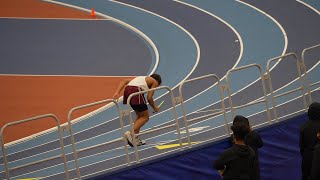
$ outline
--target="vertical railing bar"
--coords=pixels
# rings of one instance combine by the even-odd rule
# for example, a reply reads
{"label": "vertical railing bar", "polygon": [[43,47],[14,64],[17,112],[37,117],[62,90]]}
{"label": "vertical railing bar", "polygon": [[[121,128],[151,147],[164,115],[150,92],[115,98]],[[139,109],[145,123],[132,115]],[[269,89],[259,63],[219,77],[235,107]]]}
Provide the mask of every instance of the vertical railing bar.
{"label": "vertical railing bar", "polygon": [[[178,120],[178,118],[175,105],[175,98],[174,98],[172,90],[167,86],[159,86],[161,87],[154,88],[147,90],[137,92],[130,94],[127,100],[127,105],[129,110],[130,109],[130,105],[131,99],[132,97],[137,95],[146,93],[152,91],[160,90],[161,89],[165,89],[169,91],[171,98],[174,114],[176,121],[177,130],[179,141],[182,150],[182,144],[180,130]],[[135,138],[136,138],[136,135],[134,131],[133,124],[134,124],[133,121],[132,115],[130,112],[130,126],[131,132],[133,139],[133,143],[135,154],[136,162],[139,163],[139,155],[137,146]]]}
{"label": "vertical railing bar", "polygon": [[[131,111],[129,111],[130,127],[130,131],[132,136],[132,140],[134,148],[135,157],[136,161],[136,163],[139,163],[139,157],[136,141],[136,136],[134,131],[134,127],[133,127],[134,125],[132,116]],[[129,96],[127,100],[128,109],[130,109],[130,104],[129,102],[131,101],[131,97],[133,96],[132,94],[130,95]]]}
{"label": "vertical railing bar", "polygon": [[270,109],[269,109],[267,97],[266,93],[266,89],[264,80],[264,76],[263,75],[261,66],[257,64],[251,64],[247,65],[232,69],[228,70],[226,77],[226,84],[228,95],[230,109],[232,116],[232,120],[235,116],[235,114],[232,100],[230,88],[230,84],[229,77],[232,71],[238,71],[252,67],[257,67],[259,69],[261,82],[262,82],[262,86],[265,102],[267,111],[268,119],[269,123],[271,123]]}
{"label": "vertical railing bar", "polygon": [[4,163],[6,174],[6,178],[9,180],[10,178],[9,172],[8,163],[6,156],[6,151],[4,143],[4,131],[6,128],[14,125],[23,123],[40,119],[50,117],[56,121],[58,129],[60,146],[62,154],[60,155],[63,157],[65,174],[66,174],[66,179],[70,179],[67,166],[66,157],[64,150],[64,147],[62,139],[62,134],[60,124],[60,122],[56,116],[52,114],[44,114],[46,115],[42,115],[26,119],[12,122],[6,124],[2,127],[0,132],[1,140],[2,151],[3,155]]}
{"label": "vertical railing bar", "polygon": [[125,131],[124,127],[123,118],[124,117],[121,111],[120,110],[120,106],[117,102],[116,104],[117,108],[119,111],[119,116],[120,124],[122,131],[123,147],[124,145],[126,155],[127,163],[128,167],[130,165],[130,161],[129,152],[126,141],[125,135]]}
{"label": "vertical railing bar", "polygon": [[232,69],[231,69],[227,71],[226,78],[226,84],[225,86],[227,91],[229,104],[232,117],[231,119],[234,119],[235,115],[233,104],[233,102],[231,96],[230,86],[229,79],[230,73],[234,70]]}
{"label": "vertical railing bar", "polygon": [[[79,180],[81,179],[81,175],[78,158],[77,152],[78,153],[76,149],[75,142],[74,134],[71,121],[72,117],[72,113],[77,110],[93,106],[105,103],[109,103],[110,102],[114,103],[117,107],[117,109],[120,121],[120,125],[123,132],[124,131],[121,113],[120,112],[120,108],[118,104],[115,100],[111,99],[107,99],[103,100],[87,104],[75,107],[70,110],[68,114],[68,127],[71,139],[72,148],[74,156],[76,167],[77,176]],[[127,146],[125,144],[127,163],[129,163]],[[124,137],[123,140],[124,141],[125,141]]]}
{"label": "vertical railing bar", "polygon": [[305,48],[302,52],[301,59],[302,57],[302,63],[304,74],[304,76],[303,76],[306,83],[306,87],[308,95],[309,104],[311,104],[312,100],[310,89],[310,82],[307,76],[308,76],[308,75],[305,63],[305,59],[304,55],[306,51],[306,50]]}
{"label": "vertical railing bar", "polygon": [[191,143],[189,131],[189,124],[187,120],[185,107],[184,104],[184,100],[183,96],[182,87],[187,81],[184,81],[180,84],[179,89],[179,96],[181,99],[181,110],[182,110],[184,125],[185,123],[186,132],[188,147],[191,147]]}
{"label": "vertical railing bar", "polygon": [[51,115],[57,122],[58,124],[59,138],[61,149],[64,162],[64,166],[66,174],[66,179],[70,179],[67,167],[67,163],[66,156],[64,150],[63,140],[62,135],[62,130],[60,125],[60,121],[58,120],[56,116],[52,115]]}
{"label": "vertical railing bar", "polygon": [[2,148],[3,160],[5,169],[6,179],[9,180],[10,178],[10,173],[9,175],[10,171],[9,173],[8,163],[6,155],[6,150],[4,144],[4,140],[2,132],[2,128],[1,130],[1,135],[0,133],[1,139],[1,144]]}
{"label": "vertical railing bar", "polygon": [[274,96],[274,92],[272,84],[270,72],[268,67],[267,69],[267,72],[269,87],[271,97],[272,105],[273,108],[272,109],[274,116],[275,120],[278,121],[277,111],[275,107],[276,107],[275,97]]}
{"label": "vertical railing bar", "polygon": [[301,68],[301,64],[297,55],[295,53],[294,56],[296,58],[297,68],[298,73],[301,86],[300,85],[301,89],[301,94],[303,98],[304,108],[305,106],[305,112],[309,111],[308,110],[307,103],[304,91],[304,80],[302,79]]}
{"label": "vertical railing bar", "polygon": [[267,71],[269,86],[272,102],[272,107],[274,108],[272,108],[274,115],[276,121],[278,122],[277,110],[276,106],[276,102],[275,102],[276,100],[274,96],[274,92],[272,83],[272,79],[270,71],[271,67],[270,69],[270,63],[273,61],[278,60],[279,64],[281,62],[282,58],[292,55],[294,53],[289,53],[284,55],[276,57],[275,57],[269,60],[268,59],[267,66]]}
{"label": "vertical railing bar", "polygon": [[304,105],[306,112],[307,110],[307,104],[305,95],[303,90],[304,84],[302,77],[301,79],[301,74],[300,63],[297,55],[296,54],[291,52],[281,56],[275,57],[269,60],[268,59],[267,66],[267,73],[269,81],[269,87],[272,100],[272,102],[273,110],[276,121],[278,121],[278,119],[276,105],[274,91],[272,85],[272,78],[270,72],[270,65],[272,61],[274,61],[278,60],[278,62],[281,62],[285,56],[286,57],[293,56],[296,62],[298,75],[300,77],[298,77],[300,81],[301,85],[300,84],[301,91],[303,98]]}
{"label": "vertical railing bar", "polygon": [[216,77],[218,80],[218,85],[220,98],[223,114],[225,123],[225,127],[226,133],[230,136],[231,134],[228,121],[226,113],[226,109],[224,101],[223,91],[220,80],[216,75]]}
{"label": "vertical railing bar", "polygon": [[178,137],[179,138],[180,150],[182,150],[182,142],[180,130],[178,118],[178,115],[176,109],[176,103],[175,98],[172,91],[169,87],[166,88],[170,93],[171,98],[173,109],[172,108],[176,122]]}
{"label": "vertical railing bar", "polygon": [[258,65],[257,67],[258,67],[260,71],[261,81],[263,91],[265,103],[267,111],[266,111],[267,113],[269,125],[270,124],[272,123],[271,117],[270,110],[268,102],[267,91],[266,89],[265,78],[264,74],[263,74],[261,66]]}
{"label": "vertical railing bar", "polygon": [[[220,80],[217,75],[213,74],[208,74],[208,75],[197,77],[192,79],[186,80],[181,83],[179,87],[179,98],[181,98],[181,106],[183,114],[183,118],[186,129],[187,138],[188,146],[190,147],[192,146],[190,138],[189,127],[189,123],[188,125],[189,120],[187,120],[185,108],[184,103],[182,88],[184,85],[184,84],[199,80],[200,80],[211,77],[215,78],[217,82],[216,83],[218,84],[220,100],[225,122],[226,124],[226,131],[229,135],[230,131],[229,133],[228,123],[225,111],[225,105],[223,99],[224,99],[221,85]],[[213,86],[215,84],[214,82]]]}
{"label": "vertical railing bar", "polygon": [[308,95],[309,103],[310,104],[312,103],[312,99],[310,87],[310,80],[308,78],[308,74],[306,69],[305,60],[305,53],[310,50],[317,48],[319,48],[320,46],[320,44],[319,44],[317,45],[316,45],[303,49],[301,57],[302,59],[302,64],[304,71],[304,77],[305,83],[306,81]]}

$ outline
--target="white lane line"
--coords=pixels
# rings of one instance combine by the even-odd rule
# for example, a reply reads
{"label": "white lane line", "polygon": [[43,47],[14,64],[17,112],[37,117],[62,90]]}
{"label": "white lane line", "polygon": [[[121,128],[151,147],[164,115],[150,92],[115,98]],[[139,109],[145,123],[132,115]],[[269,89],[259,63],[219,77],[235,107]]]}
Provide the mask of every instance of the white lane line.
{"label": "white lane line", "polygon": [[[273,20],[279,27],[283,33],[285,38],[285,47],[283,52],[282,55],[284,54],[287,48],[288,41],[287,38],[286,34],[283,28],[273,17],[259,9],[249,4],[239,1],[237,2],[239,2],[249,6],[255,9]],[[258,81],[259,79],[256,80],[244,88],[234,93],[235,95]],[[218,19],[220,18],[200,8],[191,5],[189,6],[194,7],[204,12],[209,13],[210,16],[217,17]],[[194,96],[189,99],[184,102],[186,102],[201,94],[205,91],[211,88],[212,86],[207,89]],[[72,121],[78,121],[88,118],[85,116],[74,120]],[[241,41],[243,41],[242,40],[238,33],[234,30],[234,31],[237,35]],[[39,134],[48,132],[46,131],[45,132],[41,132],[37,134],[35,134],[35,136],[39,136]],[[68,5],[66,6],[71,6],[76,8],[80,8],[75,6],[69,5]],[[48,131],[51,132],[55,129],[53,128],[54,129],[49,129]],[[166,111],[171,109],[171,108],[161,112],[162,113],[164,113]],[[49,2],[52,0],[44,0]],[[199,59],[200,57],[200,49],[199,51]],[[239,62],[241,57],[241,55],[238,60]],[[111,121],[117,118],[114,118],[109,121]],[[188,5],[187,3],[183,3],[183,4]],[[173,88],[173,89],[177,87],[180,83],[178,85]],[[29,136],[30,137],[25,137],[28,139],[31,137]],[[84,10],[91,12],[88,10],[84,9]],[[225,76],[224,76],[221,80],[225,78]],[[15,141],[11,143],[15,143],[17,141]],[[241,53],[243,50],[243,48],[240,49],[242,50]],[[119,4],[123,4],[125,3],[121,3]],[[141,9],[141,10],[143,9],[139,8],[137,9]],[[81,8],[79,9],[83,9],[84,8]],[[224,22],[227,24],[229,23]],[[109,122],[108,120],[106,123]],[[56,2],[55,2],[53,3],[58,3]],[[151,14],[153,13],[151,12],[150,12]],[[228,27],[233,27],[231,26],[230,26]],[[244,45],[240,46],[242,47]],[[275,67],[275,66],[276,65],[272,66]],[[193,39],[195,40],[194,37]],[[31,138],[33,137],[32,135]],[[63,2],[62,4],[64,4]],[[131,6],[130,4],[129,6]],[[133,5],[132,7],[134,7]],[[239,43],[241,44],[243,43]],[[9,143],[8,145],[10,145]],[[22,140],[23,142],[23,139]]]}
{"label": "white lane line", "polygon": [[[282,33],[283,34],[285,43],[283,53],[282,51],[282,55],[284,55],[287,49],[288,43],[288,37],[286,32],[280,23],[274,18],[269,14],[254,6],[248,3],[244,2],[240,0],[234,0],[237,2],[245,5],[251,8],[252,8],[257,11],[264,15],[270,19],[278,26]],[[277,63],[276,63],[270,68],[270,72],[271,71],[276,67],[279,62],[280,64],[280,60],[278,60]],[[256,79],[255,83],[257,81]]]}
{"label": "white lane line", "polygon": [[[151,72],[150,71],[150,75],[153,74],[158,66],[159,62],[159,54],[158,50],[156,46],[150,38],[142,32],[136,28],[122,21],[107,15],[97,12],[96,11],[96,15],[109,19],[115,22],[116,23],[128,28],[139,35],[149,43],[153,50],[155,54],[155,64]],[[36,137],[38,137],[55,131],[56,129],[57,128],[53,128],[46,130],[30,136],[5,144],[6,148],[16,144],[27,141]],[[43,0],[43,1],[51,3],[57,4],[87,12],[91,12],[91,10],[76,6],[51,0]],[[101,108],[71,121],[74,123],[77,122],[100,112],[102,108]],[[113,106],[113,103],[109,103],[109,104],[105,106],[109,108]],[[67,123],[65,123],[61,125],[67,125]]]}
{"label": "white lane line", "polygon": [[[107,134],[107,133],[106,132],[106,134]],[[100,135],[99,134],[99,136],[100,136]],[[80,143],[80,142],[79,141],[79,143]]]}
{"label": "white lane line", "polygon": [[[191,33],[188,32],[188,31],[178,24],[166,18],[154,13],[141,8],[130,5],[127,4],[114,1],[110,1],[112,2],[120,4],[134,8],[148,13],[161,18],[173,24],[179,28],[187,34],[194,42],[197,49],[197,57],[196,62],[194,66],[187,76],[183,79],[174,87],[171,89],[174,89],[179,86],[179,84],[190,76],[197,66],[200,60],[200,47],[198,43]],[[51,129],[38,133],[34,135],[29,136],[25,138],[6,144],[6,146],[14,145],[19,142],[22,141],[24,141],[24,139],[29,140],[29,139],[34,137],[35,136],[39,136],[43,133],[53,132],[55,129],[56,128],[51,128]],[[88,114],[78,118],[74,120],[72,120],[72,123],[78,122],[87,118],[93,115],[93,113],[96,114],[99,112],[101,112],[100,109],[95,110],[97,111],[96,113],[92,112]],[[51,2],[68,6],[78,9],[91,12],[89,10],[79,7],[58,2],[57,2],[50,0],[43,0],[46,1]],[[113,19],[112,17],[104,15],[100,13],[96,12],[96,14],[102,15],[108,17],[112,20],[116,20],[117,19]],[[102,124],[108,123],[109,122],[118,118],[114,118],[110,120],[103,123]],[[168,93],[165,93],[165,94],[157,98],[158,99]],[[101,125],[101,124],[95,126],[90,128],[90,129],[95,127]],[[157,64],[155,67],[159,66],[158,65],[158,62]],[[155,72],[151,72],[151,74],[153,73]],[[66,125],[66,122],[65,124],[62,125]],[[79,133],[82,132],[81,130]],[[120,21],[120,20],[118,20],[116,21]],[[158,57],[159,59],[159,54]],[[110,107],[112,106],[107,106]],[[125,22],[123,22],[121,21],[123,23]]]}
{"label": "white lane line", "polygon": [[314,11],[318,14],[320,15],[320,11],[315,8],[309,4],[306,3],[306,2],[299,0],[295,0],[298,2],[304,5]]}
{"label": "white lane line", "polygon": [[[175,86],[171,89],[174,89],[178,87],[180,83],[188,78],[194,71],[199,63],[200,59],[200,48],[199,44],[192,34],[180,25],[167,18],[155,13],[142,8],[138,7],[128,4],[116,1],[117,0],[109,0],[112,2],[116,3],[133,8],[140,10],[158,17],[165,20],[179,28],[187,34],[193,41],[196,47],[197,51],[197,57],[196,62],[193,67],[192,69],[186,77],[180,82]],[[158,98],[165,96],[163,95]]]}
{"label": "white lane line", "polygon": [[[311,70],[310,68],[309,72]],[[312,68],[313,69],[315,66]],[[305,110],[300,110],[303,111]],[[292,82],[291,81],[291,83],[292,83]],[[290,84],[290,83],[289,82],[289,84]],[[281,86],[281,88],[282,88],[282,87]],[[299,112],[300,112],[300,111],[299,110]]]}
{"label": "white lane line", "polygon": [[[223,21],[223,20],[215,15],[204,10],[195,6],[185,3],[179,2],[181,3],[187,5],[191,7],[193,7],[210,15],[211,16],[216,17],[214,18],[221,19],[227,26],[228,24],[228,23]],[[238,91],[232,94],[232,96],[233,96],[238,93],[250,86],[254,83],[258,81],[260,79],[257,79],[257,80],[241,89]],[[243,41],[242,40],[238,32],[230,25],[229,27],[236,33],[239,39],[239,40]],[[287,48],[287,36],[283,36],[285,37],[285,47],[283,53],[284,54]],[[284,30],[281,25],[277,22],[275,22],[279,27],[282,30],[283,34],[286,34]],[[199,95],[204,92],[204,91],[197,94],[189,99],[184,102],[186,102]],[[260,10],[250,5],[249,6],[256,9],[260,12],[266,15],[268,15],[267,14]],[[168,109],[163,111],[162,111],[159,113],[154,116],[165,112],[171,110],[171,108]],[[218,102],[214,103],[203,108],[201,109],[203,109],[210,106],[220,102],[219,100]],[[114,118],[110,120],[105,122],[106,123],[107,123],[113,120],[117,119],[118,118]],[[272,19],[273,21],[277,21],[269,15],[268,17]],[[241,52],[243,51],[243,47],[241,45]],[[242,53],[238,59],[239,62],[241,57]],[[99,126],[99,125],[95,126],[90,128],[93,128]],[[227,76],[225,76],[221,79],[223,79]],[[80,131],[79,133],[83,132],[84,131]],[[242,44],[243,46],[243,43],[239,43]],[[209,86],[208,90],[210,88]],[[227,99],[227,98],[228,97],[224,98]],[[152,129],[150,128],[149,128],[147,129]],[[107,133],[106,133],[104,134],[109,134]],[[176,1],[178,2],[180,1]],[[286,84],[285,86],[287,86]],[[152,115],[151,117],[153,117]],[[102,124],[104,124],[103,122]],[[77,134],[76,132],[75,134]],[[103,135],[102,133],[101,135]],[[93,136],[92,138],[94,138]]]}
{"label": "white lane line", "polygon": [[[191,7],[211,16],[218,20],[224,24],[232,30],[236,35],[240,44],[240,53],[238,58],[236,62],[232,68],[232,69],[236,67],[239,63],[243,55],[243,41],[240,35],[236,29],[230,24],[218,16],[212,13],[198,7],[181,1],[179,0],[173,0],[176,2],[184,5],[187,6]],[[224,79],[225,75],[224,77],[221,79]]]}
{"label": "white lane line", "polygon": [[[117,168],[123,166],[127,165],[126,164],[122,164],[114,167],[103,170],[89,174],[84,175],[81,177],[86,177],[103,172]],[[206,140],[205,140],[200,143],[208,142],[220,139],[224,137],[228,137],[228,135],[226,134],[224,135],[219,136]],[[279,117],[279,119],[282,119],[299,113],[304,111],[306,109],[302,109],[292,113]],[[226,125],[219,125],[202,132],[194,134],[191,136],[196,135],[205,132],[206,132],[222,127]],[[141,160],[145,160],[159,156],[163,154],[166,154],[171,151],[167,151],[169,152],[162,153],[146,158],[139,159]],[[268,123],[269,122],[266,122],[252,126],[254,127],[258,127]],[[252,115],[249,115],[251,116],[259,114],[266,111],[264,110],[262,111],[261,111]],[[168,143],[176,141],[177,140],[169,140],[164,143]],[[116,156],[118,157],[114,157],[106,160],[108,160],[114,159],[120,157],[122,156]],[[92,164],[90,164],[82,167],[85,167],[96,164],[96,163]],[[55,174],[53,175],[47,176],[50,177],[56,175],[58,175],[59,174]],[[146,140],[154,138],[154,137],[146,139]],[[175,151],[180,148],[176,148],[178,149],[172,150],[173,151]],[[101,162],[96,162],[99,163],[104,161],[99,161]],[[166,134],[170,133],[169,131],[168,133],[164,133]],[[206,119],[209,120],[210,120],[210,118]],[[273,122],[276,120],[272,120]],[[199,122],[199,123],[203,122],[203,121]],[[136,161],[133,161],[130,163],[134,162]],[[292,101],[291,99],[289,102]],[[231,123],[232,122],[228,123],[231,124]],[[151,148],[146,148],[149,149]],[[284,102],[283,104],[285,104]],[[207,120],[203,120],[205,121]],[[198,124],[197,122],[196,124]],[[157,137],[156,135],[155,137]],[[73,168],[72,170],[74,170]],[[62,173],[58,173],[60,174]]]}
{"label": "white lane line", "polygon": [[[212,13],[198,7],[181,1],[179,0],[173,0],[176,2],[182,4],[186,6],[193,7],[191,8],[197,9],[197,10],[209,15],[218,20],[227,26],[235,33],[238,38],[240,46],[240,53],[238,58],[236,62],[232,68],[232,69],[236,67],[240,62],[241,59],[243,55],[243,51],[244,47],[243,41],[240,35],[236,29],[230,24],[218,16]],[[187,102],[195,98],[205,92],[209,90],[215,86],[216,86],[217,83],[216,83],[211,86],[210,86],[206,89],[184,101],[185,102]],[[219,80],[221,81],[226,78],[226,75]]]}
{"label": "white lane line", "polygon": [[0,19],[11,19],[32,20],[67,20],[74,21],[72,20],[79,21],[103,21],[112,20],[107,18],[100,19],[96,19],[82,18],[84,19],[78,18],[49,18],[33,17],[0,17]]}
{"label": "white lane line", "polygon": [[[288,43],[288,39],[286,33],[284,29],[279,22],[275,20],[272,16],[257,8],[251,5],[237,0],[237,2],[242,3],[258,11],[266,16],[274,22],[279,28],[281,30],[284,37],[285,44],[284,45],[284,49],[281,55],[284,55],[287,49]],[[195,8],[208,14],[214,17],[220,18],[213,14],[207,11],[195,6],[184,2],[179,2],[181,1],[177,0],[176,1]],[[257,79],[245,87],[239,90],[232,94],[232,96],[244,90],[248,87],[257,82],[260,79]],[[194,96],[189,99],[185,100],[185,102],[187,102],[192,99],[198,96],[207,90],[216,85],[215,83],[214,85],[205,90]],[[238,32],[234,31],[237,35],[239,39],[240,40],[241,40],[240,44],[242,45],[241,47],[241,51],[243,51],[243,45],[241,37]],[[272,70],[278,63],[277,63],[270,69]],[[242,55],[242,53],[238,60],[238,64]],[[225,79],[226,76],[224,76],[221,80]],[[221,22],[225,22],[228,26],[228,23],[224,21]],[[231,24],[230,27],[232,27]]]}
{"label": "white lane line", "polygon": [[[233,68],[237,66],[240,61],[243,54],[243,42],[241,37],[237,31],[229,24],[225,21],[219,17],[213,14],[195,6],[182,2],[176,1],[176,2],[192,7],[201,11],[217,19],[229,27],[237,36],[240,42],[240,54],[237,61],[234,66]],[[117,119],[118,118],[114,118],[110,120],[103,123],[89,128],[89,129],[94,128],[103,124],[105,124],[113,120]],[[150,118],[152,118],[152,117],[165,112],[171,109],[172,108],[165,110],[160,112],[157,114],[151,116]],[[199,45],[197,45],[199,54],[198,60],[199,62],[200,56],[200,49]],[[163,17],[154,13],[150,12],[150,13],[159,17],[165,18]],[[200,93],[192,97],[191,98],[191,99],[198,96],[198,95],[202,93],[201,91]],[[82,133],[81,132],[88,130],[87,128],[86,130],[80,131],[74,134]],[[177,25],[177,24],[173,22],[170,20],[168,20],[168,21]],[[192,36],[195,41],[196,44],[198,44],[193,36]],[[97,137],[103,135],[103,134],[99,135],[94,137]],[[210,87],[207,90],[214,86],[214,85]],[[183,30],[187,33],[189,33],[185,31],[187,30]],[[76,142],[78,143],[82,142],[81,140],[80,142]],[[206,91],[205,89],[203,92]],[[222,77],[225,78],[225,77],[226,76]],[[69,136],[70,135],[66,136],[69,137]],[[167,20],[166,17],[165,19]],[[182,28],[181,25],[180,27]],[[86,118],[85,116],[84,119]],[[46,142],[49,143],[51,142]],[[122,4],[121,2],[120,4]],[[186,101],[188,101],[187,99]],[[106,134],[105,132],[104,134]],[[35,135],[37,135],[36,133]],[[92,138],[94,138],[93,136]],[[87,140],[89,140],[88,138]],[[36,147],[38,147],[37,145]],[[193,70],[194,72],[194,69]]]}
{"label": "white lane line", "polygon": [[[191,136],[193,136],[206,132],[225,126],[225,124],[222,124],[222,125],[211,127],[213,128],[209,128],[204,131],[196,133],[191,134]],[[117,156],[107,159],[105,159],[101,161],[86,165],[81,167],[82,168],[86,167],[102,162],[117,158],[123,156],[125,154]],[[282,106],[302,97],[303,96],[299,96],[284,102],[276,106],[278,107]],[[284,118],[303,111],[306,109],[302,109],[292,113],[279,117],[279,119],[283,119]],[[211,120],[221,115],[216,115],[218,116],[208,118],[202,121],[200,121],[191,125],[192,126]],[[163,135],[169,134],[175,132],[176,130],[172,131],[170,131],[163,134],[162,134],[145,139],[147,140],[151,140],[154,138],[159,137]],[[255,115],[260,114],[266,111],[267,110],[263,110],[248,116],[249,117],[251,117]],[[102,154],[105,152],[99,152],[99,153],[84,157],[78,159],[84,159],[88,157],[96,155]],[[159,154],[158,154],[154,156],[150,156],[149,158],[145,158],[143,159],[148,159],[153,157],[160,156],[158,155],[169,153],[167,152]],[[23,175],[27,175],[27,174],[37,172],[42,170],[44,169],[40,169],[32,172],[29,172],[26,174],[22,174],[21,176]],[[268,122],[266,122],[253,126],[255,127],[260,126],[264,124],[268,124]],[[62,165],[62,163],[57,165],[56,165],[44,168],[45,169],[49,169],[47,168],[54,167],[60,165]],[[173,140],[170,140],[166,141],[166,143],[173,142],[177,140],[177,139]],[[218,137],[215,137],[208,140],[202,142],[207,142],[207,141],[216,139]],[[140,151],[149,149],[154,147],[147,147],[149,148],[140,149]],[[48,177],[56,175],[62,173],[59,173],[48,176]],[[113,169],[115,167],[104,170],[105,171]],[[319,89],[319,88],[312,91],[313,92],[318,91]],[[116,167],[120,167],[125,165],[127,164],[124,164],[122,165]],[[133,152],[128,153],[131,154],[135,152]],[[88,176],[89,175],[85,175],[84,177]],[[97,171],[96,173],[92,173],[94,174],[98,173]],[[271,120],[274,121],[276,120]],[[117,147],[120,148],[122,147]]]}
{"label": "white lane line", "polygon": [[[117,129],[110,131],[106,133],[101,134],[97,136],[92,137],[81,141],[76,142],[76,144],[79,143],[84,142],[88,140],[93,139],[100,136],[105,135],[112,132],[116,131]],[[298,80],[298,78],[295,79],[289,83],[285,85],[274,91],[275,93],[291,84]],[[320,63],[320,59],[314,66],[307,71],[307,73],[308,73],[318,66]],[[200,109],[201,110],[216,104],[217,103],[219,102],[215,102],[215,103],[209,105],[205,107]],[[52,141],[45,143],[38,146],[34,146],[37,147],[42,146],[49,143],[54,142]],[[188,114],[187,115],[187,116],[193,114],[193,112],[192,112]],[[7,155],[11,155],[17,153],[19,153],[17,152],[10,154]],[[177,118],[179,119],[183,117],[181,116],[179,117]],[[152,127],[147,129],[146,130],[152,129]],[[156,126],[160,126],[163,124],[160,124]],[[267,94],[267,96],[271,95],[269,94],[271,93]],[[258,100],[262,98],[261,96],[259,99],[258,97]],[[60,149],[58,148],[54,149],[56,150]],[[169,120],[171,121],[167,121],[170,122],[174,120]],[[67,145],[66,147],[70,146],[71,145]],[[23,152],[24,151],[19,151],[19,152]]]}

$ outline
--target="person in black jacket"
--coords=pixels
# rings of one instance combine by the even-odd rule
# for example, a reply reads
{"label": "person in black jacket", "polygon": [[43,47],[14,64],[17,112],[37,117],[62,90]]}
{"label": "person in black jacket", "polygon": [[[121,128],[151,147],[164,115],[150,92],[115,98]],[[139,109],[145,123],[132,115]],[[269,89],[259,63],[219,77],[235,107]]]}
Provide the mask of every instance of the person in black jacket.
{"label": "person in black jacket", "polygon": [[320,180],[320,130],[319,128],[317,135],[318,142],[317,144],[314,148],[312,164],[311,176],[311,180]]}
{"label": "person in black jacket", "polygon": [[232,125],[231,129],[234,135],[234,144],[231,148],[227,149],[214,161],[213,168],[219,171],[224,180],[255,180],[259,179],[258,174],[259,174],[259,170],[257,161],[256,156],[253,149],[245,144],[245,137],[250,131],[249,127],[246,123],[240,122],[236,122]]}
{"label": "person in black jacket", "polygon": [[302,167],[302,180],[306,180],[310,179],[312,164],[313,155],[313,151],[317,141],[316,135],[317,131],[320,127],[320,103],[314,102],[309,107],[308,112],[308,116],[309,120],[304,123],[300,128],[300,135],[299,139],[300,151],[302,158],[301,169]]}
{"label": "person in black jacket", "polygon": [[[263,146],[263,142],[262,139],[259,134],[255,131],[251,129],[250,124],[248,118],[247,118],[243,116],[238,115],[234,118],[233,123],[240,122],[246,123],[249,128],[250,132],[246,135],[245,140],[245,144],[251,147],[255,152],[256,157],[257,159],[259,171],[258,170],[259,174],[258,175],[259,179],[256,180],[259,180],[260,178],[260,166],[259,157],[258,148],[260,148]],[[231,139],[232,144],[234,143],[233,139],[233,135],[232,134]]]}
{"label": "person in black jacket", "polygon": [[[256,155],[259,160],[258,149],[259,148],[263,147],[263,143],[262,139],[259,134],[255,131],[251,129],[250,124],[248,118],[247,118],[243,116],[238,115],[234,118],[233,123],[238,122],[242,122],[248,125],[250,130],[250,132],[246,135],[245,140],[246,145],[250,146],[255,152]],[[234,143],[233,139],[233,135],[232,134],[231,139],[232,144]]]}

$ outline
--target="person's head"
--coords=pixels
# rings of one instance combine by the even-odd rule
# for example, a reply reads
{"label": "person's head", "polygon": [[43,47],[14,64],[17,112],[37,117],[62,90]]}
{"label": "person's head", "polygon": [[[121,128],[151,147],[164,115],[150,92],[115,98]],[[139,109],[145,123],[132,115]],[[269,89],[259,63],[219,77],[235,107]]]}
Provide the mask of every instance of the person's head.
{"label": "person's head", "polygon": [[320,122],[320,103],[316,102],[312,103],[309,107],[308,112],[308,116],[310,120],[319,120]]}
{"label": "person's head", "polygon": [[235,139],[236,140],[240,141],[241,140],[245,140],[246,135],[250,132],[250,129],[248,124],[244,122],[234,122],[232,126],[231,127],[232,132],[233,130],[233,135]]}
{"label": "person's head", "polygon": [[161,76],[157,74],[152,74],[150,77],[154,78],[158,83],[159,85],[160,86],[162,82]]}
{"label": "person's head", "polygon": [[250,130],[251,130],[250,125],[248,118],[245,117],[240,115],[239,115],[235,116],[235,117],[233,121],[233,124],[239,122],[240,122],[244,123],[248,125]]}

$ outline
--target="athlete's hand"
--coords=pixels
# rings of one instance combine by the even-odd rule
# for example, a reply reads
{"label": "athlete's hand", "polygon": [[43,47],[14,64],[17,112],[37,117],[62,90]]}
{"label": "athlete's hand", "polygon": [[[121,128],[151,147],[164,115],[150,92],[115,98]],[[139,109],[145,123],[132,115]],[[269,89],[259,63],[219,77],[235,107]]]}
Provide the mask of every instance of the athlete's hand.
{"label": "athlete's hand", "polygon": [[118,101],[118,100],[120,96],[120,94],[119,93],[115,93],[113,97],[114,100]]}
{"label": "athlete's hand", "polygon": [[157,105],[154,109],[154,112],[159,112],[159,108],[160,109]]}

